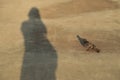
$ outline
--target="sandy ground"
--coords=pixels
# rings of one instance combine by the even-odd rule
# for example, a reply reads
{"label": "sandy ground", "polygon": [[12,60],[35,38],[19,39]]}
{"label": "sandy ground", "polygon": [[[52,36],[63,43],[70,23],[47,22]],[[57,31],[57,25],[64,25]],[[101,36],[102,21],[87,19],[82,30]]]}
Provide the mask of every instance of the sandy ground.
{"label": "sandy ground", "polygon": [[[65,0],[29,0],[25,1],[21,0],[0,0],[0,55],[0,80],[23,80],[25,79],[21,79],[21,73],[22,73],[21,69],[22,69],[25,52],[24,39],[22,34],[21,29],[22,22],[28,19],[28,14],[29,10],[33,7],[37,7],[39,9],[42,20],[44,23],[46,27],[47,31],[47,37],[49,41],[56,51],[57,56],[58,56],[56,61],[57,63],[56,65],[57,67],[54,73],[56,78],[55,80],[120,80],[120,39],[120,5],[120,0]],[[79,41],[77,40],[76,35],[80,35],[82,37],[86,38],[90,41],[96,44],[97,47],[101,49],[101,52],[98,54],[94,52],[86,52],[84,48],[83,47],[79,45]],[[31,80],[42,80],[38,78],[34,78],[36,79],[28,79]],[[31,62],[31,66],[35,64]],[[49,78],[46,80],[53,80]],[[43,59],[47,60],[47,57]],[[26,66],[29,68],[29,65]],[[49,63],[45,63],[43,64],[47,64]],[[29,70],[28,73],[25,74],[29,74]]]}

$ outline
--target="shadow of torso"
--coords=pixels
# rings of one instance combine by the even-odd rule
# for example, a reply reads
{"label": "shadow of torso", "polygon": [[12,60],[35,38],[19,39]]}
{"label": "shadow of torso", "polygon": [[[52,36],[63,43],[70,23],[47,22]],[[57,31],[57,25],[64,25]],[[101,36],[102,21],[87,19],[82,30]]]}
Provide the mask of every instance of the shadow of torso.
{"label": "shadow of torso", "polygon": [[57,65],[57,55],[56,51],[52,45],[50,43],[46,36],[47,32],[46,28],[42,21],[39,19],[30,19],[27,21],[23,22],[21,29],[22,32],[24,37],[25,51],[24,55],[22,68],[21,73],[21,79],[19,80],[56,80],[55,75],[55,73]]}

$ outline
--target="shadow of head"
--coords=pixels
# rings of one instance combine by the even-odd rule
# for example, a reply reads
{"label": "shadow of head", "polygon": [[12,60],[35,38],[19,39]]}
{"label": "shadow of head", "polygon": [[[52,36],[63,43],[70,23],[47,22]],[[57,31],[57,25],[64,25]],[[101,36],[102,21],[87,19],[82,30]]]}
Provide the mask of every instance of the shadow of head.
{"label": "shadow of head", "polygon": [[40,19],[40,16],[38,8],[35,7],[31,8],[31,9],[28,14],[29,18],[32,19],[36,19],[34,18]]}

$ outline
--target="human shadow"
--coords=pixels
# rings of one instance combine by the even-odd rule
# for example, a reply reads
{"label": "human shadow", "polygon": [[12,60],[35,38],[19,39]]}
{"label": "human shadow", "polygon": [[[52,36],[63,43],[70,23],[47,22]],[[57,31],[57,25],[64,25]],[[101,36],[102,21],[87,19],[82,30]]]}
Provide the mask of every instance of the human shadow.
{"label": "human shadow", "polygon": [[56,80],[55,71],[56,73],[57,63],[57,53],[53,46],[52,45],[49,41],[46,36],[47,35],[47,31],[45,26],[41,19],[39,14],[39,10],[37,8],[33,7],[33,9],[32,7],[28,14],[29,18],[29,20],[23,22],[22,25],[21,30],[23,34],[24,40],[25,50],[24,54],[22,67],[21,71],[21,75],[20,80]]}

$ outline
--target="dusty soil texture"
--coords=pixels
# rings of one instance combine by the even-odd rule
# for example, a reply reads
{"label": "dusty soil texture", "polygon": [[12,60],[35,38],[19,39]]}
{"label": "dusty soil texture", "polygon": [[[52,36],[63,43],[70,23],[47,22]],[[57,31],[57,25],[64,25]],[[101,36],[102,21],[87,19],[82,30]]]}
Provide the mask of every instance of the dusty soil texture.
{"label": "dusty soil texture", "polygon": [[[21,0],[0,0],[0,58],[0,80],[120,80],[120,22],[120,0],[51,0],[29,0],[25,1]],[[77,39],[76,34],[88,40],[93,43],[99,48],[102,49],[100,53],[91,52],[87,52],[79,43]],[[33,7],[36,7],[39,11],[40,16],[40,20],[35,20],[32,18],[28,17],[28,14]]]}

